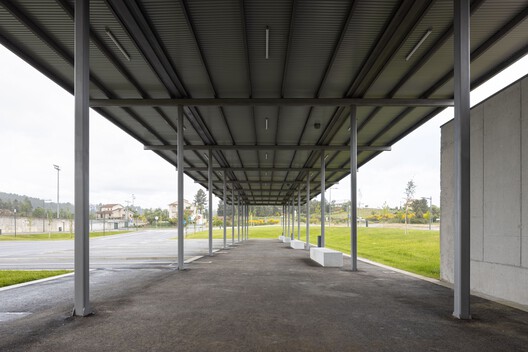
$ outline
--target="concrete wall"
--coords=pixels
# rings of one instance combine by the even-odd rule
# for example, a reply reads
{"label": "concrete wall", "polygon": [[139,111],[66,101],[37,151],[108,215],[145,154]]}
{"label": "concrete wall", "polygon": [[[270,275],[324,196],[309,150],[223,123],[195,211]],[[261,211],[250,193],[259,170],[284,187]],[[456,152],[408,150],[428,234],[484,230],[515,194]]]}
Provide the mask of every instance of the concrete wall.
{"label": "concrete wall", "polygon": [[[74,231],[74,222],[67,219],[52,219],[51,224],[45,219],[34,218],[30,219],[25,217],[17,217],[16,222],[16,227],[17,233],[43,233],[50,231],[55,232],[59,231],[59,227],[66,232]],[[126,225],[124,220],[107,220],[106,221],[100,220],[90,220],[90,231],[104,231],[102,230],[110,231],[114,230],[115,224],[116,222],[119,229],[124,229]],[[15,226],[14,221],[14,217],[0,217],[0,229],[2,234],[14,234],[14,230]]]}
{"label": "concrete wall", "polygon": [[[471,289],[502,299],[528,305],[528,78],[523,78],[477,106],[471,110],[471,219]],[[454,167],[453,120],[442,127],[441,160],[441,279],[453,283],[454,267],[453,227],[454,223]]]}

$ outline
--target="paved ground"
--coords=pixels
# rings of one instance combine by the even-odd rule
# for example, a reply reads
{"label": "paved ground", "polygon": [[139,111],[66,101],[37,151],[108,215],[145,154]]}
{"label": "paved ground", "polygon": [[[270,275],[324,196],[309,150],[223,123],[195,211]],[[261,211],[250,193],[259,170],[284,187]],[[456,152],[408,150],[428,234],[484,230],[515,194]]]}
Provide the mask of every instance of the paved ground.
{"label": "paved ground", "polygon": [[116,282],[122,288],[111,295],[94,297],[92,301],[97,312],[94,316],[83,318],[69,318],[69,305],[59,304],[32,315],[0,325],[0,351],[524,351],[528,350],[528,313],[474,297],[472,301],[474,319],[468,322],[452,319],[452,293],[449,289],[361,262],[357,273],[339,269],[318,267],[311,263],[306,251],[289,249],[277,241],[251,240],[235,248],[192,262],[187,271],[161,270],[155,275],[147,275],[146,281]]}
{"label": "paved ground", "polygon": [[[98,237],[90,239],[90,268],[123,268],[153,265],[168,265],[177,261],[177,231],[173,229],[167,230],[149,230],[104,237]],[[0,269],[73,269],[74,247],[74,240],[59,241],[0,241]],[[208,240],[187,240],[185,244],[185,256],[186,260],[195,256],[208,253]],[[222,248],[223,240],[214,240],[213,248]]]}

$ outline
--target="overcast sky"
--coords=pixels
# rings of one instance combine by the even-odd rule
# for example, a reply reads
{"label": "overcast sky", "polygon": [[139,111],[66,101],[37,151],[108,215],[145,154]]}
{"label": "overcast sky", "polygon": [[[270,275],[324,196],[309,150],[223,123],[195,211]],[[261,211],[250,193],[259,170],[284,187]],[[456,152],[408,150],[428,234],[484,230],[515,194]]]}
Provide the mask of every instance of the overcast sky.
{"label": "overcast sky", "polygon": [[[57,191],[57,174],[52,164],[60,165],[60,202],[73,202],[74,192],[74,174],[73,97],[68,93],[0,45],[0,191],[56,201]],[[132,200],[132,194],[136,196],[135,204],[144,207],[166,207],[177,198],[177,177],[175,168],[151,151],[144,151],[142,145],[92,110],[90,116],[90,203],[122,203]],[[453,111],[448,109],[393,146],[392,151],[383,153],[361,168],[358,175],[359,203],[379,208],[385,201],[391,206],[399,206],[404,196],[404,188],[411,178],[417,184],[416,197],[433,197],[433,204],[439,205],[440,189],[440,126],[453,117]],[[528,73],[528,57],[526,57],[472,94],[472,105],[480,101]],[[350,181],[348,176],[338,185],[332,187],[332,200],[345,201],[350,193]],[[199,188],[186,175],[185,184],[185,198],[191,201]]]}

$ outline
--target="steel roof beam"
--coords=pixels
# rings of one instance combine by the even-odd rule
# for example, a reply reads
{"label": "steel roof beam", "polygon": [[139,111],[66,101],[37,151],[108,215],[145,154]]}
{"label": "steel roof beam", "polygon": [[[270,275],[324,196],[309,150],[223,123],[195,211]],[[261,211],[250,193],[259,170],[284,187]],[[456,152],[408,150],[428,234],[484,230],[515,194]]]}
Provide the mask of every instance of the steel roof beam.
{"label": "steel roof beam", "polygon": [[[261,171],[288,172],[313,171],[320,171],[320,168],[291,168],[257,167],[214,167],[213,169],[216,171],[232,171],[237,172],[235,171],[257,172]],[[207,171],[207,167],[185,167],[185,171]],[[325,169],[333,172],[337,172],[344,171],[349,172],[348,168],[342,167],[344,168],[329,168]],[[266,183],[264,180],[262,183]]]}
{"label": "steel roof beam", "polygon": [[[184,150],[196,151],[197,150],[220,150],[224,151],[229,150],[234,150],[238,151],[245,150],[265,151],[298,150],[302,150],[311,151],[315,150],[332,151],[349,151],[350,149],[349,145],[331,145],[327,146],[319,145],[185,145]],[[388,146],[358,146],[358,151],[390,151],[392,147]],[[178,146],[174,145],[145,145],[144,150],[176,150]]]}
{"label": "steel roof beam", "polygon": [[186,106],[348,106],[352,105],[361,106],[391,106],[396,107],[400,106],[425,107],[449,107],[454,106],[453,99],[416,99],[394,98],[390,99],[382,98],[176,98],[174,99],[91,99],[90,104],[91,107],[127,107],[148,106],[155,107],[170,106],[175,107],[179,105]]}

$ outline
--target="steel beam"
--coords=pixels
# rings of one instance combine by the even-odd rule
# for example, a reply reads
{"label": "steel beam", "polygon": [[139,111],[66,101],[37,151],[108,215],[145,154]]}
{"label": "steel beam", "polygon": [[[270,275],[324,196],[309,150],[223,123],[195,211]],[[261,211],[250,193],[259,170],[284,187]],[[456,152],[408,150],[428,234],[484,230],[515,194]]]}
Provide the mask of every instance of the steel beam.
{"label": "steel beam", "polygon": [[238,242],[240,242],[240,192],[238,192],[237,203],[237,228]]}
{"label": "steel beam", "polygon": [[357,271],[357,118],[356,113],[357,111],[356,106],[351,106],[350,113],[350,154],[350,168],[351,190],[351,219],[350,217],[351,225],[351,266],[352,271]]}
{"label": "steel beam", "polygon": [[178,270],[184,270],[184,195],[184,168],[183,153],[184,141],[183,118],[184,120],[183,106],[178,106],[177,123],[177,129],[178,153],[178,166],[177,170],[178,176],[178,203],[177,207],[178,219],[177,223],[178,229]]}
{"label": "steel beam", "polygon": [[455,108],[454,131],[455,167],[455,232],[454,236],[455,258],[454,285],[454,317],[461,319],[471,319],[470,310],[470,206],[470,11],[470,0],[455,0],[454,5],[454,86]]}
{"label": "steel beam", "polygon": [[[275,168],[271,167],[218,167],[213,167],[213,171],[230,171],[237,172],[235,171],[252,172],[308,172],[313,171],[317,172],[321,170],[318,168],[294,168],[279,167]],[[197,171],[201,172],[208,171],[208,167],[186,167],[186,171]],[[349,168],[327,168],[326,171],[329,172],[349,172]],[[347,148],[351,148],[348,145]],[[262,183],[266,183],[264,180]]]}
{"label": "steel beam", "polygon": [[291,204],[291,211],[292,223],[291,240],[294,240],[295,236],[295,200],[293,196],[292,195]]}
{"label": "steel beam", "polygon": [[74,72],[75,136],[75,237],[74,243],[75,253],[74,266],[75,270],[74,285],[74,316],[86,316],[92,313],[89,297],[89,167],[89,90],[90,81],[89,60],[89,38],[90,18],[89,14],[90,6],[89,0],[76,0],[75,4],[74,43]]}
{"label": "steel beam", "polygon": [[[299,185],[304,184],[304,181],[276,181],[244,180],[232,180],[230,181],[226,181],[226,183],[231,184],[267,184],[267,185],[271,184],[286,185]],[[213,185],[222,185],[223,180],[216,180],[218,181],[213,181]],[[203,184],[209,182],[206,180],[195,180],[194,183],[198,183]],[[330,186],[338,183],[336,180],[331,182],[325,183]],[[311,184],[315,185],[319,185],[321,182],[312,181]],[[245,191],[249,191],[253,192],[258,190],[244,189]]]}
{"label": "steel beam", "polygon": [[454,105],[453,99],[414,99],[392,98],[388,99],[382,98],[180,98],[175,99],[94,99],[90,100],[90,106],[94,108],[107,107],[136,107],[140,106],[157,107],[166,107],[182,105],[187,106],[277,106],[285,107],[286,106],[333,106],[333,107],[354,105],[357,106],[392,106],[396,107],[400,106],[425,107],[449,107]]}
{"label": "steel beam", "polygon": [[[341,151],[346,152],[350,150],[349,145],[243,145],[232,145],[234,144],[226,145],[213,144],[215,145],[186,145],[184,150],[194,151],[209,150],[215,150],[228,151],[232,150],[239,151],[275,151],[290,150],[313,151],[321,150],[334,151]],[[144,150],[154,150],[158,151],[163,150],[175,151],[178,147],[175,145],[144,145]],[[358,146],[358,151],[391,151],[391,146]]]}

